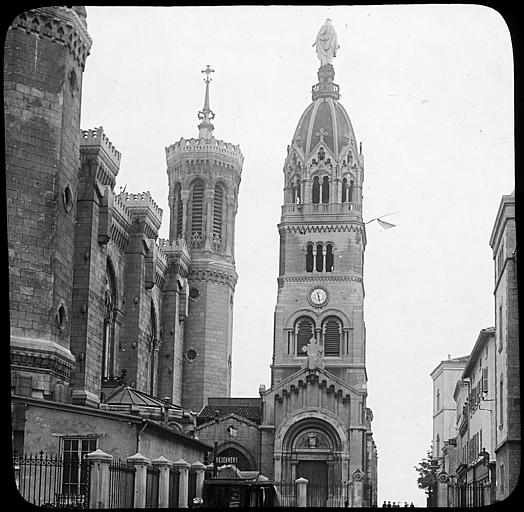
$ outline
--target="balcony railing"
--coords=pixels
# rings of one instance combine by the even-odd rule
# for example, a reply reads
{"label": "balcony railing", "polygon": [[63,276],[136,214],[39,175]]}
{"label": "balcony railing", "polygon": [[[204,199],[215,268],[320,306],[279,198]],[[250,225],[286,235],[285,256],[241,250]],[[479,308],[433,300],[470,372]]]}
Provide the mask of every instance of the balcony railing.
{"label": "balcony railing", "polygon": [[361,214],[362,206],[360,203],[348,202],[346,203],[328,203],[312,204],[314,203],[297,204],[293,203],[289,204],[284,204],[282,207],[282,215],[291,214],[309,214],[313,213],[328,214],[345,214],[350,213]]}

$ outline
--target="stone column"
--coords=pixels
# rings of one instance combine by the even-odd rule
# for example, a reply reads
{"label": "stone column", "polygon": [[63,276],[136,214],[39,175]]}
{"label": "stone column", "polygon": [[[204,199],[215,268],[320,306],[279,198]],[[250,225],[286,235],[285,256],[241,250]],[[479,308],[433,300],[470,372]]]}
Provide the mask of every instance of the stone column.
{"label": "stone column", "polygon": [[352,506],[354,507],[361,508],[363,505],[363,485],[364,473],[359,469],[355,470],[352,475],[353,487],[353,500]]}
{"label": "stone column", "polygon": [[308,480],[302,477],[301,477],[295,481],[297,491],[296,494],[296,507],[307,507],[307,488]]}
{"label": "stone column", "polygon": [[295,481],[297,477],[296,475],[296,471],[298,463],[298,461],[292,460],[288,463],[290,464],[291,474],[291,481]]}
{"label": "stone column", "polygon": [[139,453],[136,454],[127,458],[127,462],[135,467],[135,475],[134,498],[134,508],[145,508],[146,500],[146,490],[147,468],[150,464],[150,461],[145,457]]}
{"label": "stone column", "polygon": [[178,508],[188,508],[188,472],[190,467],[189,463],[182,459],[180,459],[173,463],[173,467],[179,469],[179,483],[178,504]]}
{"label": "stone column", "polygon": [[311,204],[311,180],[305,177],[302,181],[302,189],[303,197],[301,201],[303,203]]}
{"label": "stone column", "polygon": [[439,507],[448,507],[448,484],[445,482],[438,481],[437,484],[437,501],[436,506]]}
{"label": "stone column", "polygon": [[236,205],[235,204],[235,198],[234,194],[226,194],[226,207],[227,205],[225,220],[225,240],[223,240],[223,244],[224,250],[227,255],[233,256],[233,241],[234,221]]}
{"label": "stone column", "polygon": [[191,465],[191,469],[196,472],[196,498],[203,498],[203,486],[206,466],[199,461],[197,461]]}
{"label": "stone column", "polygon": [[90,499],[89,497],[90,508],[97,509],[109,508],[109,466],[113,460],[113,456],[98,449],[95,451],[87,454],[87,458],[92,464],[90,475]]}
{"label": "stone column", "polygon": [[280,482],[282,478],[282,458],[281,454],[276,454],[275,452],[274,457],[274,477],[275,481]]}
{"label": "stone column", "polygon": [[172,462],[161,456],[151,462],[153,466],[159,469],[160,474],[159,475],[158,503],[158,508],[168,508],[169,504],[169,479],[170,469]]}
{"label": "stone column", "polygon": [[181,193],[181,198],[183,207],[182,210],[182,232],[181,237],[186,240],[190,240],[190,235],[188,238],[187,233],[188,208],[189,195],[190,195],[189,190],[182,190]]}

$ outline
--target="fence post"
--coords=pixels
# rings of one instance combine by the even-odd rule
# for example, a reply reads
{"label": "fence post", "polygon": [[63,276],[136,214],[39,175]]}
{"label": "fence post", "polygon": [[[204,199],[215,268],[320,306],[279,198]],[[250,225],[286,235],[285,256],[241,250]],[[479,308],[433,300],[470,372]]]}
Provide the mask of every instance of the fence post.
{"label": "fence post", "polygon": [[90,494],[89,498],[90,508],[97,509],[109,508],[109,466],[113,460],[113,456],[98,449],[95,451],[90,453],[86,456],[92,465],[90,473]]}
{"label": "fence post", "polygon": [[182,459],[180,459],[173,463],[173,467],[177,468],[179,471],[179,483],[178,504],[178,508],[188,508],[188,472],[190,467],[189,463]]}
{"label": "fence post", "polygon": [[198,461],[191,465],[191,469],[193,469],[196,473],[196,498],[202,498],[203,494],[203,489],[204,475],[206,467],[204,464]]}
{"label": "fence post", "polygon": [[127,458],[127,462],[135,467],[134,504],[134,508],[145,508],[146,498],[147,466],[151,463],[148,459],[139,453],[136,454]]}
{"label": "fence post", "polygon": [[169,504],[169,475],[170,469],[172,462],[161,456],[151,462],[153,466],[159,468],[159,478],[158,501],[158,508],[168,508]]}
{"label": "fence post", "polygon": [[363,506],[363,483],[364,473],[360,469],[356,469],[352,474],[353,486],[353,495],[352,506],[359,508]]}
{"label": "fence post", "polygon": [[300,476],[295,482],[297,489],[297,500],[296,507],[307,507],[307,488],[308,480]]}

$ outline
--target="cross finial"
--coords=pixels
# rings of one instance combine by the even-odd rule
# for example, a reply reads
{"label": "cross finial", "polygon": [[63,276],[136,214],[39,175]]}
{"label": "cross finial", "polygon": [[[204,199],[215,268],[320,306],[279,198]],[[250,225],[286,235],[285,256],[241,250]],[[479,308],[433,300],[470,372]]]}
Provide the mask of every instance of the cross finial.
{"label": "cross finial", "polygon": [[206,68],[207,69],[201,70],[201,72],[206,74],[206,78],[204,78],[204,81],[207,85],[212,80],[209,75],[214,72],[214,69],[211,69],[210,65],[207,65]]}

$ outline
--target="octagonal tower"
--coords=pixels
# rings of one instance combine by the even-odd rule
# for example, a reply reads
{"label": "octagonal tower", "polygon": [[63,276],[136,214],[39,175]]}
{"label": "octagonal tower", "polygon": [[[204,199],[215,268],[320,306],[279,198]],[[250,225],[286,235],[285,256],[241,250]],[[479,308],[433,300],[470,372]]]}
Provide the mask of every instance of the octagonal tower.
{"label": "octagonal tower", "polygon": [[189,302],[188,315],[184,322],[183,397],[181,406],[197,411],[205,404],[209,396],[229,396],[231,382],[232,320],[234,291],[237,280],[234,257],[234,235],[243,157],[239,146],[216,139],[213,134],[214,127],[212,121],[215,116],[209,105],[209,89],[211,68],[207,66],[202,72],[206,74],[204,108],[197,114],[200,120],[198,138],[182,139],[166,148],[167,171],[169,182],[170,240],[184,239],[190,248],[191,258],[188,277],[189,291]]}

